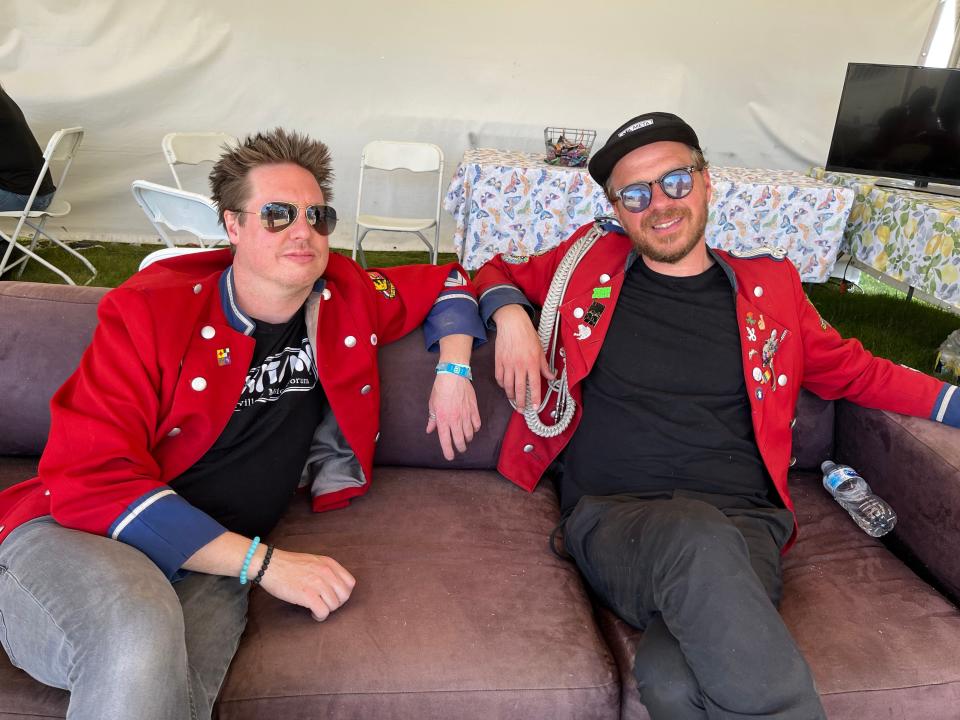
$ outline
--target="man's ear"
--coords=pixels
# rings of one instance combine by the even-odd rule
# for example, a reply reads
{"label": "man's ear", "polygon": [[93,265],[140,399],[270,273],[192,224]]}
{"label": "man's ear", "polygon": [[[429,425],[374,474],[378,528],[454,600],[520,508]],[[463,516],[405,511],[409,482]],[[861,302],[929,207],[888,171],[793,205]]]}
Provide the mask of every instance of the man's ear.
{"label": "man's ear", "polygon": [[224,210],[224,226],[231,244],[235,246],[238,242],[239,230],[239,213],[228,210]]}

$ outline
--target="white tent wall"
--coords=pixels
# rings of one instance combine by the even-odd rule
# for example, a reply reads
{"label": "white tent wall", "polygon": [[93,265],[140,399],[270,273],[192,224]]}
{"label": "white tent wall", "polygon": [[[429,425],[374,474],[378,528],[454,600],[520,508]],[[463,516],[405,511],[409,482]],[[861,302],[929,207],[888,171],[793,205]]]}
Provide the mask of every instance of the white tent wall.
{"label": "white tent wall", "polygon": [[[802,3],[767,0],[696,2],[619,0],[597,3],[488,0],[482,3],[366,0],[338,3],[155,0],[149,3],[115,0],[0,0],[0,82],[21,106],[41,146],[57,128],[82,124],[87,132],[63,192],[75,208],[62,222],[62,238],[145,241],[156,237],[129,191],[135,178],[173,184],[159,147],[163,134],[173,131],[225,131],[238,136],[278,125],[305,131],[330,145],[337,174],[334,203],[343,219],[332,240],[338,246],[351,246],[361,148],[372,139],[419,140],[439,144],[446,155],[445,187],[466,147],[487,146],[542,151],[542,127],[550,125],[596,129],[598,146],[623,120],[646,110],[678,112],[698,130],[709,160],[717,165],[805,169],[826,157],[847,61],[915,64],[938,0],[808,0]],[[414,202],[384,182],[376,211],[395,210]],[[451,249],[452,220],[443,212],[442,249]],[[395,239],[379,235],[383,248]],[[378,247],[373,233],[365,246]]]}

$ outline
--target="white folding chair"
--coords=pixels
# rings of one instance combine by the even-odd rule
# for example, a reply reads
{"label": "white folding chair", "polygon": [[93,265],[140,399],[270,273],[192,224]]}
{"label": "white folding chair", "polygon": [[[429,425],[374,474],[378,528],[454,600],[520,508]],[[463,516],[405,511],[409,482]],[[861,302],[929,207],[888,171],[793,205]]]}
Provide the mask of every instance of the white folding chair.
{"label": "white folding chair", "polygon": [[149,253],[142,259],[137,270],[142,270],[155,262],[182,255],[203,252],[208,252],[217,250],[217,248],[208,248],[204,247],[198,248],[177,246],[179,247],[167,247],[156,250]]}
{"label": "white folding chair", "polygon": [[[373,141],[365,146],[362,153],[360,179],[358,192],[355,241],[353,255],[355,261],[359,252],[361,265],[367,266],[361,242],[369,231],[409,232],[417,235],[428,248],[432,263],[437,264],[439,244],[439,220],[444,160],[442,151],[438,146],[429,143],[386,141]],[[368,169],[391,171],[401,169],[417,173],[435,172],[437,176],[437,189],[434,216],[429,218],[390,217],[361,213],[365,171]],[[432,244],[423,233],[430,228],[434,228],[434,236]]]}
{"label": "white folding chair", "polygon": [[220,223],[217,207],[208,197],[199,194],[142,180],[134,180],[131,187],[134,197],[167,246],[174,247],[176,243],[167,231],[184,231],[194,235],[201,246],[215,245],[227,239],[226,231]]}
{"label": "white folding chair", "polygon": [[239,143],[236,137],[225,133],[215,132],[206,132],[202,133],[169,133],[163,137],[161,144],[164,156],[169,166],[178,189],[184,189],[181,180],[176,171],[175,166],[179,164],[198,165],[207,162],[213,163],[217,161],[223,153],[225,146],[229,148],[237,147]]}
{"label": "white folding chair", "polygon": [[[85,133],[81,126],[59,130],[51,137],[43,154],[44,161],[35,184],[24,209],[0,212],[0,219],[17,219],[16,227],[10,236],[0,230],[0,238],[6,241],[0,265],[0,276],[19,265],[21,275],[27,262],[32,258],[63,278],[70,285],[76,284],[68,274],[34,251],[41,235],[81,261],[92,272],[87,284],[98,274],[92,263],[78,252],[44,230],[47,219],[51,217],[59,218],[69,214],[71,207],[69,203],[57,198],[78,147]],[[44,210],[33,209],[34,202],[44,178],[54,161],[63,164],[50,205]],[[27,247],[19,243],[19,236],[25,225],[34,231]],[[14,248],[24,256],[10,261]]]}

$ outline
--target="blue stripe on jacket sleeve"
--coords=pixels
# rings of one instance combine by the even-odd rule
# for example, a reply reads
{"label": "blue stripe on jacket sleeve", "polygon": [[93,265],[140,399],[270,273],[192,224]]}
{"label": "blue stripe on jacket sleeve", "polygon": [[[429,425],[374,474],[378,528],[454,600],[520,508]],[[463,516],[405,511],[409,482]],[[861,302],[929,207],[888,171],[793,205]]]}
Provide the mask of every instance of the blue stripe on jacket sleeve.
{"label": "blue stripe on jacket sleeve", "polygon": [[458,287],[451,287],[441,292],[423,324],[423,330],[427,349],[432,352],[439,350],[439,340],[447,335],[456,334],[471,335],[474,339],[473,348],[486,342],[486,332],[478,313],[477,302],[471,294]]}
{"label": "blue stripe on jacket sleeve", "polygon": [[503,284],[490,287],[481,295],[479,303],[482,320],[486,329],[495,329],[495,324],[492,319],[492,315],[501,307],[511,304],[518,304],[526,308],[529,315],[533,315],[533,307],[520,290],[513,285]]}
{"label": "blue stripe on jacket sleeve", "polygon": [[109,536],[135,547],[148,556],[168,578],[173,579],[184,562],[198,550],[225,532],[225,528],[207,514],[193,506],[169,488],[162,487],[142,496],[128,506],[127,510],[115,520],[107,532]]}
{"label": "blue stripe on jacket sleeve", "polygon": [[960,427],[960,389],[956,386],[945,383],[938,396],[931,414],[931,419],[955,427]]}

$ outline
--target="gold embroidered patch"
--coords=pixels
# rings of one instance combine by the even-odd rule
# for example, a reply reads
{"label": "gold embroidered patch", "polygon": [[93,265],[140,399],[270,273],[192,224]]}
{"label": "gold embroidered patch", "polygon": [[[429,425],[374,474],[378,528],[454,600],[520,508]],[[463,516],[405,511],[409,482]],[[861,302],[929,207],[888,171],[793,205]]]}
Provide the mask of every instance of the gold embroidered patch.
{"label": "gold embroidered patch", "polygon": [[383,294],[386,298],[391,299],[395,298],[396,294],[396,289],[393,283],[379,272],[368,271],[368,275],[372,281],[375,289]]}

